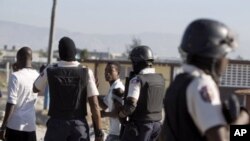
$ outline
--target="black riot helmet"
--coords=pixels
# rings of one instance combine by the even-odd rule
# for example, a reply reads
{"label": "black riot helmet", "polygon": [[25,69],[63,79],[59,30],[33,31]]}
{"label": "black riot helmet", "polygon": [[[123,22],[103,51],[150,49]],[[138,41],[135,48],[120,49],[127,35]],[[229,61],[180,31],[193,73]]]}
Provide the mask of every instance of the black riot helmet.
{"label": "black riot helmet", "polygon": [[194,65],[213,77],[213,78],[218,84],[219,78],[225,69],[227,62],[226,55],[234,49],[237,45],[235,37],[227,26],[217,21],[208,19],[198,19],[189,24],[184,33],[181,44],[179,48],[179,51],[184,62],[190,64]]}
{"label": "black riot helmet", "polygon": [[232,51],[236,46],[236,43],[235,38],[228,27],[222,23],[219,22],[214,20],[206,19],[199,19],[194,21],[186,28],[186,29],[183,36],[181,44],[179,50],[182,56],[199,56],[211,58],[218,59],[224,56],[228,53]]}
{"label": "black riot helmet", "polygon": [[138,46],[134,48],[133,49],[130,53],[130,58],[132,62],[133,68],[135,72],[135,73],[139,73],[139,71],[149,66],[152,66],[152,64],[154,60],[152,49],[147,46],[141,45],[139,46]]}

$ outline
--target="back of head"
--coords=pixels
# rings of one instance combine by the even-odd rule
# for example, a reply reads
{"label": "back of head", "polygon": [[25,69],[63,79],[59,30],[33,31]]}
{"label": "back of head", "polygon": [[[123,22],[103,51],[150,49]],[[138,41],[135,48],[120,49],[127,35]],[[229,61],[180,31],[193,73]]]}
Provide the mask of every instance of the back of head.
{"label": "back of head", "polygon": [[32,50],[28,47],[21,47],[23,48],[19,49],[16,55],[17,62],[15,63],[17,68],[20,69],[24,68],[25,67],[31,67],[32,57]]}
{"label": "back of head", "polygon": [[219,78],[227,66],[227,62],[225,58],[227,54],[233,50],[237,45],[235,37],[227,26],[220,22],[214,20],[206,19],[198,19],[189,24],[184,33],[181,44],[179,50],[182,58],[185,63],[191,64],[201,69],[206,73],[212,76],[216,82],[219,82]]}
{"label": "back of head", "polygon": [[134,48],[133,49],[130,54],[130,58],[133,64],[133,62],[139,63],[137,62],[148,62],[146,61],[153,62],[154,60],[153,53],[151,49],[152,48],[150,48],[147,46],[138,46]]}
{"label": "back of head", "polygon": [[18,61],[23,61],[26,60],[24,61],[28,60],[32,60],[32,50],[28,47],[22,47],[22,48],[18,50],[16,57]]}
{"label": "back of head", "polygon": [[232,51],[236,46],[235,38],[229,28],[225,25],[224,24],[214,20],[206,19],[198,19],[189,24],[184,33],[179,50],[182,56],[182,57],[191,56],[198,56],[206,58],[218,59],[223,57],[228,53]]}
{"label": "back of head", "polygon": [[68,37],[64,37],[60,39],[59,44],[59,56],[61,60],[66,61],[75,61],[76,59],[75,60],[76,52],[76,47],[73,41],[73,40]]}
{"label": "back of head", "polygon": [[130,54],[130,58],[132,62],[134,72],[137,74],[138,73],[143,69],[147,67],[151,67],[153,63],[154,59],[152,49],[147,46],[138,46],[134,48],[133,49]]}

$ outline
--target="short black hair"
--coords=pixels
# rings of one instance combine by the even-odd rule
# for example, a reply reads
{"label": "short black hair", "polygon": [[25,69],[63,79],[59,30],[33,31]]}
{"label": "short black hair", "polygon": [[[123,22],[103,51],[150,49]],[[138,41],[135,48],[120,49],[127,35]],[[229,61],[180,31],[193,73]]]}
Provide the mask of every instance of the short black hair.
{"label": "short black hair", "polygon": [[32,52],[31,48],[27,47],[22,47],[22,48],[18,50],[17,55],[16,54],[17,61],[22,62],[24,62],[28,60],[32,60]]}
{"label": "short black hair", "polygon": [[120,63],[116,61],[110,61],[106,64],[108,65],[112,65],[116,66],[116,69],[119,75],[120,71],[121,67],[120,68]]}

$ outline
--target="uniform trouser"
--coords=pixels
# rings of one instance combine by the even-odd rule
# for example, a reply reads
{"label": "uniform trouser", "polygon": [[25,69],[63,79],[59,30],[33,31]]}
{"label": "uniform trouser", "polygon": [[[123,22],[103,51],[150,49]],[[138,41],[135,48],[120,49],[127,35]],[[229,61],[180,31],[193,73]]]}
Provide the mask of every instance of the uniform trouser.
{"label": "uniform trouser", "polygon": [[120,141],[119,135],[115,135],[109,134],[106,139],[105,141]]}
{"label": "uniform trouser", "polygon": [[34,131],[29,132],[23,131],[14,130],[9,128],[7,128],[6,131],[6,136],[5,134],[6,140],[7,141],[36,141],[36,132]]}
{"label": "uniform trouser", "polygon": [[89,128],[87,123],[85,119],[64,120],[61,119],[50,118],[47,123],[47,130],[45,136],[45,141],[88,141],[90,140],[89,135]]}
{"label": "uniform trouser", "polygon": [[160,134],[161,128],[161,123],[159,122],[129,122],[125,127],[124,132],[122,136],[121,141],[156,141],[158,138]]}

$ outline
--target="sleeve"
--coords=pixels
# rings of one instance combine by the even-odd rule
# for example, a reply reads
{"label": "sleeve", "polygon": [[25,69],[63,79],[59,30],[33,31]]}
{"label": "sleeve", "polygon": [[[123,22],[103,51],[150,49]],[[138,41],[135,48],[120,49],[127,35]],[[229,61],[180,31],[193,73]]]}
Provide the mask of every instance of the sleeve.
{"label": "sleeve", "polygon": [[40,74],[36,80],[35,79],[34,85],[38,90],[43,91],[45,88],[48,82],[47,79],[47,69],[46,67],[42,73],[40,73]]}
{"label": "sleeve", "polygon": [[16,76],[12,74],[10,77],[8,85],[8,97],[7,102],[13,104],[17,104],[18,96],[18,85],[19,87],[18,82],[18,80]]}
{"label": "sleeve", "polygon": [[100,95],[99,94],[99,92],[96,85],[95,80],[93,73],[91,69],[88,69],[89,81],[88,79],[87,90],[87,97],[96,96]]}
{"label": "sleeve", "polygon": [[[114,94],[112,94],[112,99],[118,101],[119,103],[123,103],[123,97],[120,97]],[[114,90],[115,89],[119,88],[124,91],[125,89],[125,88],[124,84],[120,81],[121,82],[117,83],[118,84],[114,86]]]}
{"label": "sleeve", "polygon": [[123,83],[121,82],[119,82],[114,88],[114,89],[121,88],[124,92],[125,88],[125,87]]}
{"label": "sleeve", "polygon": [[226,122],[224,116],[222,112],[222,107],[220,99],[219,91],[215,83],[211,80],[198,79],[194,79],[190,84],[187,89],[187,103],[188,111],[190,114],[196,125],[202,134],[204,135],[207,130],[218,125],[226,125]]}
{"label": "sleeve", "polygon": [[129,83],[128,96],[126,97],[131,97],[137,100],[139,99],[140,92],[141,86],[141,84],[139,79],[136,75],[136,77],[132,78]]}

